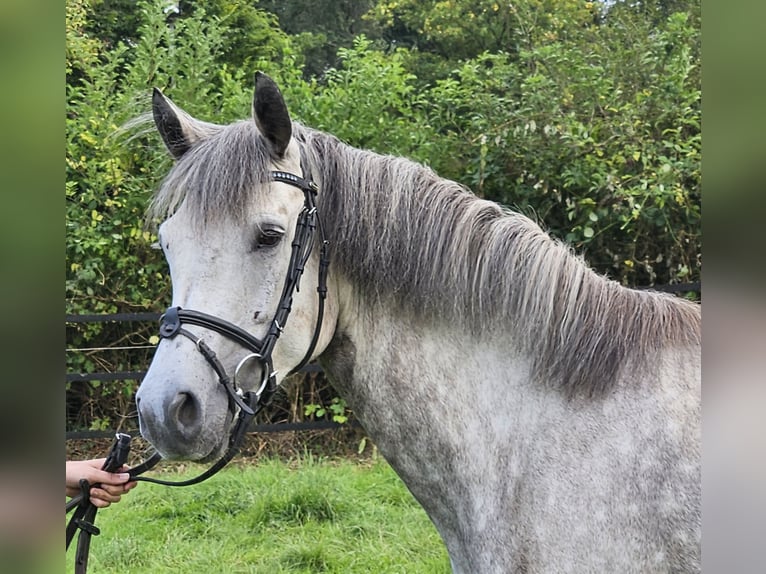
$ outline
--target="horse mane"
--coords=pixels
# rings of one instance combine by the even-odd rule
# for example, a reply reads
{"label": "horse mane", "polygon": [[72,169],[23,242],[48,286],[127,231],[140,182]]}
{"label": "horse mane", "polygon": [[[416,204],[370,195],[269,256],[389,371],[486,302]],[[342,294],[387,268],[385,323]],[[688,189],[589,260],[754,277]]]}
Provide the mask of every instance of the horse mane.
{"label": "horse mane", "polygon": [[[479,198],[462,185],[439,177],[431,169],[406,159],[353,148],[333,136],[293,123],[293,135],[306,149],[313,175],[320,185],[318,206],[333,252],[333,268],[345,274],[361,293],[378,301],[395,304],[408,312],[434,318],[450,317],[467,327],[473,335],[490,335],[498,329],[515,333],[522,350],[531,357],[533,374],[542,381],[553,381],[569,394],[601,395],[611,389],[624,369],[649,360],[653,352],[667,345],[699,345],[701,337],[700,306],[663,293],[630,290],[596,273],[566,245],[552,238],[529,218]],[[219,214],[241,218],[243,203],[258,183],[266,180],[270,160],[265,144],[252,121],[234,123],[191,149],[173,168],[153,200],[149,215],[166,216],[186,197],[194,211],[206,218]]]}

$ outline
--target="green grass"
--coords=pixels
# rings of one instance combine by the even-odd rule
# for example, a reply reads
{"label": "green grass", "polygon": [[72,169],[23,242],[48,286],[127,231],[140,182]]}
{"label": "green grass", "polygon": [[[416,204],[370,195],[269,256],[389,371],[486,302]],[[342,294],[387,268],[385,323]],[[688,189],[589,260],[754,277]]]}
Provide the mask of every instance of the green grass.
{"label": "green grass", "polygon": [[[142,483],[119,503],[98,512],[96,523],[102,533],[91,541],[90,574],[161,573],[368,573],[450,573],[449,563],[445,548],[429,519],[394,472],[382,461],[364,464],[345,461],[317,461],[311,458],[291,463],[272,460],[227,468],[204,483],[190,487],[174,488]],[[73,572],[75,541],[67,554],[67,573]],[[174,478],[191,477],[197,469],[174,474]]]}

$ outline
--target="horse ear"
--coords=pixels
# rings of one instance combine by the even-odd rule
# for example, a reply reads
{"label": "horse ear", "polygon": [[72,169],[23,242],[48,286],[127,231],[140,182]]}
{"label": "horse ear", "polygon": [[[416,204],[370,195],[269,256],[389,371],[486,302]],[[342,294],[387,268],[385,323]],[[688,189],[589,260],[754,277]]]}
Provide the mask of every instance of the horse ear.
{"label": "horse ear", "polygon": [[178,107],[158,89],[154,88],[152,100],[152,110],[155,123],[165,145],[174,159],[179,159],[196,143],[204,139],[218,130],[220,126],[197,120]]}
{"label": "horse ear", "polygon": [[292,130],[292,123],[283,97],[279,89],[273,80],[261,72],[255,72],[255,89],[253,105],[253,113],[256,125],[261,133],[272,146],[272,150],[277,157],[283,156],[291,138]]}

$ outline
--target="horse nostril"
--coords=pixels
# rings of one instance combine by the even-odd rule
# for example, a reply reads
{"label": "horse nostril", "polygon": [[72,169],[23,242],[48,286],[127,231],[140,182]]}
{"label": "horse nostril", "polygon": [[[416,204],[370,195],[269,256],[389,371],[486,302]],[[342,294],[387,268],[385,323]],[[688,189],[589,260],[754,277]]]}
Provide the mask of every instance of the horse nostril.
{"label": "horse nostril", "polygon": [[169,414],[172,421],[177,425],[179,430],[185,435],[194,435],[200,427],[200,422],[199,418],[200,412],[197,400],[192,394],[183,392],[177,394],[172,401],[169,408]]}

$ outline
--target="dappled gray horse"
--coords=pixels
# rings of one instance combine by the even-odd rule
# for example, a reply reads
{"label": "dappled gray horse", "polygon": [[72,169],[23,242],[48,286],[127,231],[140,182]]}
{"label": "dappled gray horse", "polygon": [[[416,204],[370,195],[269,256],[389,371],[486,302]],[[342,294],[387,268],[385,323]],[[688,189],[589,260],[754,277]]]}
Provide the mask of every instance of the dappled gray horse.
{"label": "dappled gray horse", "polygon": [[218,317],[264,341],[277,313],[300,213],[306,210],[307,187],[290,183],[287,173],[317,182],[316,210],[331,252],[324,311],[317,324],[320,240],[307,254],[301,289],[293,294],[288,324],[277,325],[279,339],[266,361],[220,331],[186,324],[189,336],[163,338],[137,397],[142,434],[167,458],[210,461],[223,453],[237,408],[192,340],[203,339],[242,390],[252,391],[291,372],[304,359],[317,359],[383,454],[427,512],[445,542],[455,573],[557,572],[691,572],[700,571],[700,306],[665,294],[630,290],[593,272],[564,245],[550,238],[531,219],[474,196],[470,191],[413,162],[353,148],[328,135],[292,122],[277,86],[265,75],[257,74],[253,119],[221,126],[195,120],[155,90],[153,108],[156,125],[176,163],[152,201],[150,216],[162,220],[158,238],[171,269],[173,305]]}

